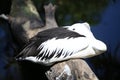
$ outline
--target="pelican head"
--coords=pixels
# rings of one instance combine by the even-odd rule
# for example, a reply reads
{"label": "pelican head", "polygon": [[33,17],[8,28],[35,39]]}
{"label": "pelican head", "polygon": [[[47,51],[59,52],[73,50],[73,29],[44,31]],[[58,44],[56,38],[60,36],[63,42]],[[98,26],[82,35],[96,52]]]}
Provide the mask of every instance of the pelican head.
{"label": "pelican head", "polygon": [[88,40],[92,46],[93,50],[95,51],[96,55],[100,54],[106,51],[107,49],[107,48],[106,44],[102,41],[99,40],[95,38],[90,28],[90,25],[86,22],[84,23],[76,23],[69,27],[68,26],[68,30],[70,30],[78,33],[79,34],[86,36],[86,40],[87,38]]}

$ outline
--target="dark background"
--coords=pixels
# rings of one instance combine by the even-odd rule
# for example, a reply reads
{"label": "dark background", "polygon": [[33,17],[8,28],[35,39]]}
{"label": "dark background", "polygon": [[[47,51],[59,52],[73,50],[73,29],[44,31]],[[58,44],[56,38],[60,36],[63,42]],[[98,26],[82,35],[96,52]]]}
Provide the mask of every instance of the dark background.
{"label": "dark background", "polygon": [[[119,36],[120,28],[120,0],[75,0],[77,1],[71,0],[46,0],[33,0],[43,20],[44,20],[44,11],[43,6],[44,4],[48,4],[50,2],[57,5],[58,6],[56,12],[56,19],[58,23],[59,26],[68,25],[70,25],[77,22],[88,22],[91,26],[92,31],[96,38],[97,38],[105,42],[108,48],[107,52],[98,56],[87,59],[86,60],[92,69],[98,77],[101,80],[119,80],[120,78],[120,58],[119,60],[120,54],[120,34]],[[25,77],[22,78],[28,79],[27,77],[29,76],[31,80],[33,79],[37,79],[41,74],[34,74],[38,72],[41,73],[39,67],[37,67],[35,68],[39,70],[34,70],[34,66],[31,65],[31,66],[33,70],[29,71],[30,69],[27,69],[27,66],[28,63],[23,63],[26,67],[26,68],[22,69],[18,64],[12,63],[12,65],[9,65],[11,58],[13,58],[16,53],[14,51],[14,42],[13,37],[10,33],[10,23],[5,20],[0,18],[0,80],[22,80],[21,72],[19,71],[24,70],[26,70],[26,72],[23,71],[25,76]],[[0,0],[0,14],[9,14],[10,12],[11,1],[9,0]],[[34,64],[37,66],[39,65]]]}

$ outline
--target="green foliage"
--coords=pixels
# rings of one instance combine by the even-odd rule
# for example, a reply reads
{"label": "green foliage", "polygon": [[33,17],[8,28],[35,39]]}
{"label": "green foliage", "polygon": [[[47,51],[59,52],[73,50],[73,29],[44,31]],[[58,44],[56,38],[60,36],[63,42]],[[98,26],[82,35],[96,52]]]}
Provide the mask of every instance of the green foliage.
{"label": "green foliage", "polygon": [[39,13],[43,13],[44,10],[43,7],[44,4],[49,4],[47,3],[51,2],[56,5],[57,5],[56,14],[56,18],[59,25],[69,25],[76,22],[88,22],[92,24],[95,24],[99,22],[101,17],[100,14],[103,10],[104,12],[104,10],[107,5],[109,0],[33,0],[38,9]]}

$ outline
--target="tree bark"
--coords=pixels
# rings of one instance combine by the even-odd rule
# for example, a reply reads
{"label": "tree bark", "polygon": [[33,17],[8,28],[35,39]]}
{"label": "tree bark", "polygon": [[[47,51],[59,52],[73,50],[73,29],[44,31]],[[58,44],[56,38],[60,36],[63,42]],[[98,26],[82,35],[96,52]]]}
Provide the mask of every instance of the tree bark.
{"label": "tree bark", "polygon": [[50,2],[49,4],[44,6],[45,12],[46,19],[45,17],[46,25],[46,27],[49,28],[49,27],[53,28],[58,27],[57,23],[55,19],[55,17],[56,5],[52,5]]}
{"label": "tree bark", "polygon": [[9,20],[11,24],[12,31],[16,40],[20,46],[22,46],[28,42],[30,38],[37,34],[39,32],[39,28],[44,26],[44,25],[38,13],[36,8],[32,2],[31,0],[12,0],[11,12],[10,13]]}
{"label": "tree bark", "polygon": [[25,45],[29,40],[31,38],[37,34],[38,32],[48,29],[56,27],[58,27],[56,21],[54,17],[56,7],[51,4],[51,3],[48,5],[44,6],[46,19],[46,24],[44,24],[38,12],[37,11],[36,7],[34,5],[31,0],[12,0],[11,12],[10,13],[9,20],[11,24],[12,31],[18,44],[21,46]]}
{"label": "tree bark", "polygon": [[98,79],[94,73],[92,71],[85,61],[81,59],[72,59],[67,61],[61,62],[59,63],[54,65],[54,66],[50,68],[51,69],[46,72],[46,76],[47,76],[49,80],[98,80]]}

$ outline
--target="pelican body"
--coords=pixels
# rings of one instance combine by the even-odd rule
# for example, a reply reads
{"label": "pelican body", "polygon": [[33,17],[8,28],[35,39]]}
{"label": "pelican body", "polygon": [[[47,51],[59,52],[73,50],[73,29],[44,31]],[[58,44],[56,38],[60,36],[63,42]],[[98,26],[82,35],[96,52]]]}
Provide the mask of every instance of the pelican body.
{"label": "pelican body", "polygon": [[41,32],[40,32],[35,36],[32,38],[31,38],[29,42],[16,58],[19,60],[28,60],[37,63],[45,64],[46,65],[50,65],[56,62],[62,61],[74,58],[87,58],[95,56],[105,52],[107,49],[105,43],[95,38],[90,29],[90,28],[89,24],[85,22],[86,23],[77,23],[70,26],[68,26],[56,28],[45,30]]}

